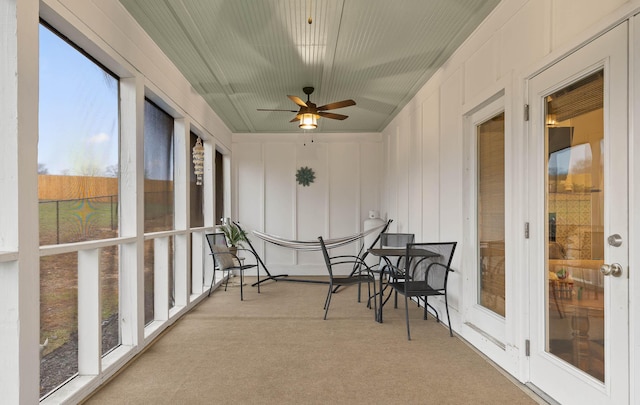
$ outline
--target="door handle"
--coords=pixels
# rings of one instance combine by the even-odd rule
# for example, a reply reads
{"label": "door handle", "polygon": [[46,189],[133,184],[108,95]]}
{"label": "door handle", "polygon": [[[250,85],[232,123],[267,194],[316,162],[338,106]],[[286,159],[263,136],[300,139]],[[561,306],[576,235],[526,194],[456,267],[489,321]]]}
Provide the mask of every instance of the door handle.
{"label": "door handle", "polygon": [[617,263],[614,263],[610,265],[608,264],[604,264],[600,267],[600,271],[603,275],[607,276],[610,275],[614,277],[620,277],[622,274],[623,270],[621,265]]}
{"label": "door handle", "polygon": [[607,240],[609,245],[615,247],[620,247],[622,244],[622,239],[621,235],[617,234],[612,234],[614,235],[610,235]]}

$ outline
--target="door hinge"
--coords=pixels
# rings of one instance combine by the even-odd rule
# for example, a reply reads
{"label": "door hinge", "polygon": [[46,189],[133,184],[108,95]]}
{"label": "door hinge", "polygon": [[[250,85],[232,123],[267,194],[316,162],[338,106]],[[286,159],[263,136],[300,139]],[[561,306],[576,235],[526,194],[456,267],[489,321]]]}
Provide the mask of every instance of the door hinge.
{"label": "door hinge", "polygon": [[526,104],[524,106],[524,121],[529,121],[529,106],[530,105]]}
{"label": "door hinge", "polygon": [[525,354],[528,358],[530,355],[530,341],[531,340],[527,339],[525,341]]}
{"label": "door hinge", "polygon": [[529,239],[529,222],[525,222],[524,231],[524,237],[527,239]]}

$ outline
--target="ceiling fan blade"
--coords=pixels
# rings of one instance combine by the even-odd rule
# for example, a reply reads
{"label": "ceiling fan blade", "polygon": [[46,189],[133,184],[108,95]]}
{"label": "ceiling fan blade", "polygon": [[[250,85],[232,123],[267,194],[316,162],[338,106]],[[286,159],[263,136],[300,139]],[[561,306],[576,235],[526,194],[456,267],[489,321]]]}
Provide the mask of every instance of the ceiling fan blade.
{"label": "ceiling fan blade", "polygon": [[330,113],[328,112],[318,111],[318,114],[322,117],[339,120],[343,120],[347,118],[348,118],[348,116],[340,114]]}
{"label": "ceiling fan blade", "polygon": [[292,100],[292,101],[298,105],[303,107],[307,107],[307,105],[303,100],[296,96],[290,95],[287,96]]}
{"label": "ceiling fan blade", "polygon": [[336,109],[356,105],[356,101],[350,99],[337,102],[330,103],[316,108],[320,111],[322,111]]}
{"label": "ceiling fan blade", "polygon": [[297,110],[293,110],[275,109],[257,109],[257,111],[277,111],[294,112],[298,112]]}
{"label": "ceiling fan blade", "polygon": [[289,122],[293,123],[291,122],[299,122],[300,119],[299,119],[297,115],[296,117],[289,121]]}

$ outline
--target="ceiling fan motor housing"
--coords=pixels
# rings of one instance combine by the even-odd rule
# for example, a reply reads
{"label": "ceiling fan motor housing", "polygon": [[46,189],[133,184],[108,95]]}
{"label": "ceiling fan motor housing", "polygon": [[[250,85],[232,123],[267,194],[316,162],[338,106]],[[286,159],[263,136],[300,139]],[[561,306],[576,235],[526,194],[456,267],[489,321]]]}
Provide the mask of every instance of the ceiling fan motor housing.
{"label": "ceiling fan motor housing", "polygon": [[[329,112],[326,111],[356,105],[355,101],[349,99],[323,105],[319,107],[314,103],[310,102],[310,95],[315,91],[314,87],[308,86],[303,87],[303,91],[307,96],[307,100],[306,102],[296,96],[289,95],[288,97],[296,104],[299,106],[298,112],[291,110],[257,109],[260,111],[289,111],[297,113],[295,118],[289,122],[301,121],[305,120],[305,123],[301,123],[300,127],[305,129],[316,128],[316,123],[319,118],[322,117],[339,120],[343,120],[349,117],[348,116]],[[313,124],[306,123],[309,122],[313,121]]]}

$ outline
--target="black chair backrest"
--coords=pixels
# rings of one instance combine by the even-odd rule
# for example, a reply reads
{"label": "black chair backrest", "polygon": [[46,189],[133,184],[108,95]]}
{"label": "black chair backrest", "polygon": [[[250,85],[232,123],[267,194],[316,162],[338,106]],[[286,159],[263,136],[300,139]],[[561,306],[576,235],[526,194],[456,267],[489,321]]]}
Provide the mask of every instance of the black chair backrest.
{"label": "black chair backrest", "polygon": [[457,242],[437,242],[435,243],[409,243],[406,248],[405,273],[408,279],[415,281],[425,281],[433,290],[445,290],[449,272],[454,270],[450,268]]}
{"label": "black chair backrest", "polygon": [[[411,233],[382,233],[380,236],[380,248],[404,248],[410,243],[414,243],[415,235]],[[404,257],[399,257],[396,264],[397,267],[400,268],[404,267]]]}
{"label": "black chair backrest", "polygon": [[380,238],[380,246],[384,248],[385,247],[392,247],[405,248],[408,243],[414,243],[415,235],[411,233],[381,233]]}
{"label": "black chair backrest", "polygon": [[322,252],[323,252],[323,255],[329,275],[330,279],[334,278],[333,277],[333,274],[332,269],[331,260],[327,250],[326,246],[322,237],[319,237],[318,239],[320,243]]}
{"label": "black chair backrest", "polygon": [[209,233],[205,235],[212,254],[214,258],[215,265],[222,268],[223,266],[226,267],[221,261],[227,262],[232,259],[229,254],[222,256],[229,256],[221,258],[219,254],[218,255],[219,249],[215,249],[215,246],[227,248],[227,242],[226,237],[224,233]]}
{"label": "black chair backrest", "polygon": [[213,247],[214,245],[221,246],[227,246],[227,242],[224,233],[209,233],[205,235],[210,248],[213,253]]}
{"label": "black chair backrest", "polygon": [[[375,239],[368,248],[367,250],[364,250],[365,247],[363,243],[359,251],[358,255],[362,260],[366,259],[369,253],[369,249],[371,249],[375,248],[378,243],[380,239],[382,234],[385,233],[388,228],[390,224],[394,220],[390,219],[389,219],[384,226]],[[357,263],[354,267],[354,268],[357,267]]]}
{"label": "black chair backrest", "polygon": [[246,242],[255,257],[259,263],[265,270],[267,269],[266,265],[264,263],[253,246],[251,242],[248,237],[248,235],[242,228],[239,223],[238,223],[234,221],[232,223],[237,226],[240,231],[247,235]]}

